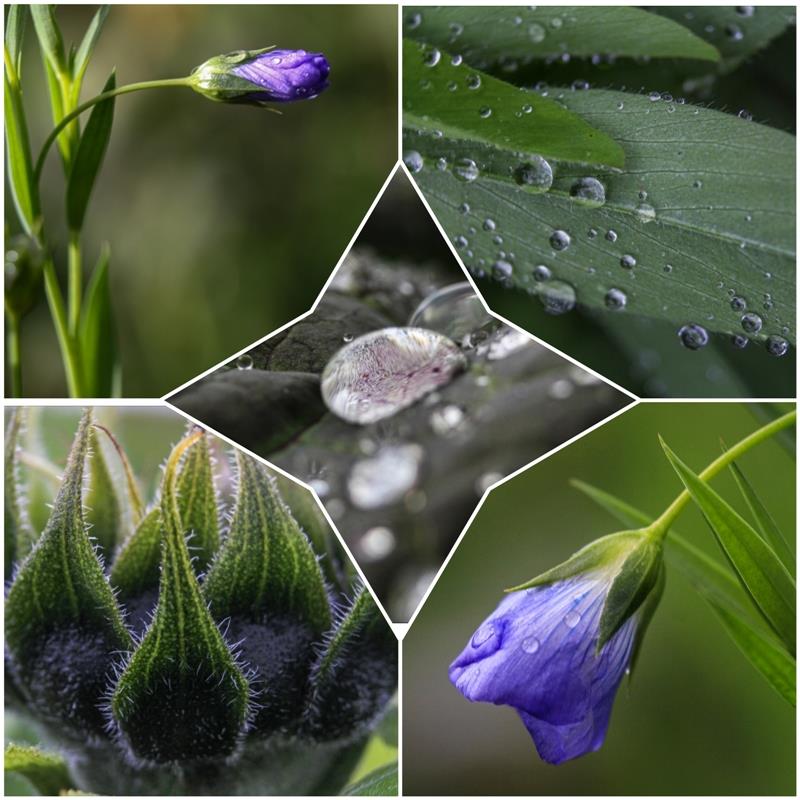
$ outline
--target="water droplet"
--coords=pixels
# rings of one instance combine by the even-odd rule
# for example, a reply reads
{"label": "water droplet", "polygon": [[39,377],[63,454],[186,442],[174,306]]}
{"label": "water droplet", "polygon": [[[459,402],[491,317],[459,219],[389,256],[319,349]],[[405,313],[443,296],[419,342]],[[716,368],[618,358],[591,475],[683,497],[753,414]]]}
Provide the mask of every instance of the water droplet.
{"label": "water droplet", "polygon": [[652,91],[649,95],[649,97],[650,101],[655,102],[661,100],[661,95],[660,93],[656,91]]}
{"label": "water droplet", "polygon": [[479,110],[479,116],[482,118],[486,118],[490,117],[492,113],[492,109],[487,106],[482,106]]}
{"label": "water droplet", "polygon": [[460,66],[463,62],[463,57],[461,54],[457,54],[452,56],[451,60],[451,64],[454,66]]}
{"label": "water droplet", "polygon": [[342,338],[344,343],[349,343],[353,341],[355,337],[354,335],[350,333],[345,333]]}
{"label": "water droplet", "polygon": [[549,280],[552,276],[551,270],[545,265],[537,265],[533,271],[533,276],[535,280],[539,282]]}
{"label": "water droplet", "polygon": [[384,559],[392,553],[396,546],[396,540],[394,534],[389,528],[382,526],[377,526],[367,530],[360,539],[359,544],[359,548],[364,559],[368,561],[376,561]]}
{"label": "water droplet", "polygon": [[536,44],[541,43],[544,39],[546,35],[546,31],[544,27],[536,23],[534,23],[528,26],[528,36],[531,41]]}
{"label": "water droplet", "polygon": [[490,218],[486,218],[483,223],[483,229],[487,231],[494,231],[496,228],[496,223]]}
{"label": "water droplet", "polygon": [[728,38],[732,41],[740,41],[744,38],[744,34],[741,28],[738,25],[730,24],[725,27],[725,32]]}
{"label": "water droplet", "polygon": [[553,174],[551,165],[543,158],[539,156],[532,156],[529,161],[524,162],[515,169],[513,174],[516,182],[520,185],[533,190],[543,192],[549,190],[552,185],[553,179]]}
{"label": "water droplet", "polygon": [[612,242],[616,242],[618,238],[618,234],[614,230],[610,229],[605,235],[606,240]]}
{"label": "water droplet", "polygon": [[731,341],[734,346],[740,349],[744,349],[749,343],[749,339],[745,336],[741,334],[736,334],[731,337]]}
{"label": "water droplet", "polygon": [[418,173],[423,169],[424,161],[420,153],[412,150],[413,151],[406,151],[403,156],[403,162],[412,174]]}
{"label": "water droplet", "polygon": [[455,176],[459,179],[465,182],[471,182],[477,179],[479,175],[479,170],[476,164],[472,159],[462,158],[455,162],[453,170]]}
{"label": "water droplet", "polygon": [[361,424],[368,424],[391,416],[422,398],[437,387],[447,384],[465,365],[464,357],[450,339],[438,333],[418,328],[387,328],[367,333],[341,348],[326,365],[321,378],[321,392],[326,405],[336,415],[350,422]]}
{"label": "water droplet", "polygon": [[620,258],[620,263],[623,268],[630,269],[634,268],[636,266],[637,262],[635,257],[629,254],[625,254]]}
{"label": "water droplet", "polygon": [[407,16],[405,21],[407,29],[412,30],[418,27],[422,22],[422,15],[419,13],[412,13]]}
{"label": "water droplet", "polygon": [[548,396],[557,400],[563,400],[569,398],[574,393],[575,387],[571,381],[566,379],[558,379],[553,382],[548,389]]}
{"label": "water droplet", "polygon": [[587,90],[591,87],[588,81],[581,79],[575,79],[571,84],[571,89],[574,91],[582,91]]}
{"label": "water droplet", "polygon": [[752,312],[748,312],[741,317],[741,324],[744,331],[752,334],[758,333],[761,329],[763,324],[761,317],[757,314]]}
{"label": "water droplet", "polygon": [[474,90],[478,89],[481,85],[481,79],[479,75],[473,73],[466,78],[466,84],[468,88]]}
{"label": "water droplet", "polygon": [[513,273],[513,265],[509,262],[503,259],[499,259],[492,264],[492,276],[498,280],[506,280],[510,279]]}
{"label": "water droplet", "polygon": [[571,242],[569,234],[562,230],[555,230],[551,235],[549,239],[550,244],[553,250],[560,251],[566,250],[569,246]]}
{"label": "water droplet", "polygon": [[663,270],[664,272],[670,274],[673,270],[673,265],[672,265],[668,263],[664,265]]}
{"label": "water droplet", "polygon": [[751,112],[746,109],[742,109],[738,111],[737,116],[742,119],[747,121],[751,121],[753,117]]}
{"label": "water droplet", "polygon": [[532,105],[530,104],[523,104],[522,109],[523,113],[527,114],[532,113],[533,109]]}
{"label": "water droplet", "polygon": [[437,65],[441,59],[441,51],[435,48],[434,48],[429,51],[425,54],[424,61],[425,65],[429,67],[433,67]]}
{"label": "water droplet", "polygon": [[459,343],[466,337],[480,330],[488,329],[496,323],[495,319],[488,315],[479,297],[468,282],[458,282],[441,288],[426,297],[414,311],[409,320],[409,326],[436,331]]}
{"label": "water droplet", "polygon": [[460,205],[459,209],[460,213],[464,214],[468,214],[470,211],[470,205],[465,202]]}
{"label": "water droplet", "polygon": [[789,342],[783,337],[775,335],[767,336],[766,345],[767,352],[771,355],[777,357],[782,357],[788,352],[789,346]]}
{"label": "water droplet", "polygon": [[529,637],[524,639],[522,643],[522,650],[529,654],[535,654],[539,650],[540,646],[539,640],[535,637]]}
{"label": "water droplet", "polygon": [[575,611],[570,611],[565,615],[564,620],[565,624],[570,628],[574,628],[580,623],[581,617],[579,613]]}
{"label": "water droplet", "polygon": [[678,337],[685,348],[692,350],[698,350],[708,345],[709,337],[707,330],[699,325],[691,323],[681,327],[678,332]]}
{"label": "water droplet", "polygon": [[594,228],[590,228],[587,234],[587,235],[589,239],[595,239],[597,235],[598,231]]}
{"label": "water droplet", "polygon": [[605,303],[606,307],[612,310],[620,310],[624,309],[627,303],[627,295],[621,289],[613,288],[608,290],[605,296]]}
{"label": "water droplet", "polygon": [[477,648],[489,641],[493,637],[495,636],[495,631],[493,623],[489,622],[482,625],[475,633],[472,638],[472,646]]}
{"label": "water droplet", "polygon": [[605,187],[600,181],[593,177],[584,177],[576,181],[570,188],[570,197],[577,203],[589,207],[597,207],[602,206],[605,202]]}
{"label": "water droplet", "polygon": [[251,370],[254,364],[252,356],[248,354],[242,354],[237,358],[236,363],[236,368],[239,370]]}
{"label": "water droplet", "polygon": [[563,281],[557,280],[551,280],[541,284],[538,296],[544,308],[545,312],[551,315],[561,315],[569,312],[576,306],[576,293],[573,286]]}
{"label": "water droplet", "polygon": [[752,17],[756,10],[754,6],[736,6],[736,13],[741,16],[746,17]]}
{"label": "water droplet", "polygon": [[449,404],[434,410],[429,418],[429,423],[432,429],[437,435],[444,436],[450,435],[459,429],[462,425],[465,419],[465,415],[463,411],[459,406],[453,404]]}
{"label": "water droplet", "polygon": [[746,300],[739,296],[735,296],[731,299],[730,304],[731,308],[735,311],[744,311],[746,308]]}
{"label": "water droplet", "polygon": [[416,482],[423,453],[422,448],[414,443],[402,445],[387,445],[379,449],[373,456],[356,461],[352,467],[348,478],[347,485],[350,501],[359,509],[373,509],[383,507],[399,500]]}
{"label": "water droplet", "polygon": [[636,208],[636,215],[640,222],[645,223],[652,222],[656,217],[656,212],[653,206],[646,203],[640,203]]}

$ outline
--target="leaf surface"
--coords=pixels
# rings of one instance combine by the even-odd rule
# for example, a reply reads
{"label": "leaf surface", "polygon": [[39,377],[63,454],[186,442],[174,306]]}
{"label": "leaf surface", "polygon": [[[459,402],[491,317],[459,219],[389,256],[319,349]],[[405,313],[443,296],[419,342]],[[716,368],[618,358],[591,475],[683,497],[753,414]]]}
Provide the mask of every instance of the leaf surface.
{"label": "leaf surface", "polygon": [[718,50],[679,21],[631,7],[597,6],[477,7],[407,7],[404,11],[404,33],[409,37],[462,54],[467,62],[478,67],[500,61],[507,65],[517,58],[526,61],[568,54],[572,57],[589,57],[599,53],[621,56],[647,56],[653,58],[688,58],[715,61],[719,59]]}
{"label": "leaf surface", "polygon": [[[425,166],[414,175],[471,273],[480,278],[495,275],[503,285],[518,287],[546,301],[553,282],[537,280],[543,265],[552,278],[573,287],[578,304],[607,311],[611,289],[625,295],[624,312],[669,321],[677,328],[690,323],[728,334],[745,334],[742,317],[749,311],[759,316],[762,326],[746,335],[760,341],[773,334],[794,342],[795,137],[722,112],[633,94],[600,90],[564,91],[554,95],[569,109],[619,142],[625,150],[625,168],[618,172],[553,161],[554,182],[549,192],[532,193],[514,182],[515,155],[479,142],[432,136],[406,124],[404,148],[420,152]],[[582,178],[598,180],[604,189],[605,204],[590,206],[573,197]],[[451,165],[468,156],[477,163],[480,176],[467,184],[455,177]]]}
{"label": "leaf surface", "polygon": [[41,795],[60,795],[73,788],[74,784],[69,774],[67,765],[63,758],[55,754],[47,752],[37,747],[9,744],[5,751],[4,766],[5,772],[17,772],[26,778]]}
{"label": "leaf surface", "polygon": [[376,769],[371,772],[358,781],[348,786],[343,790],[342,794],[348,796],[395,796],[398,792],[398,770],[396,762]]}

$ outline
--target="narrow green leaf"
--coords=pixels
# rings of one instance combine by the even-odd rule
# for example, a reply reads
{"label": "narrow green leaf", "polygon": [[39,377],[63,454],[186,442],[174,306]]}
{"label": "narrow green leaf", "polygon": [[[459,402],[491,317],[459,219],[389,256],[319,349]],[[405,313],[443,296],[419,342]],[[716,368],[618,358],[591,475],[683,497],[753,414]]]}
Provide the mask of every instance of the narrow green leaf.
{"label": "narrow green leaf", "polygon": [[185,451],[203,437],[198,431],[183,439],[173,450],[165,466],[161,492],[161,513],[164,529],[159,597],[153,621],[122,672],[112,696],[111,709],[125,742],[135,757],[161,764],[177,761],[196,761],[226,757],[235,750],[245,724],[249,699],[248,683],[240,671],[230,650],[208,611],[191,564],[178,503],[178,464]]}
{"label": "narrow green leaf", "polygon": [[98,38],[101,32],[110,7],[109,5],[101,5],[93,17],[81,42],[75,54],[72,67],[73,85],[77,90],[73,100],[77,101],[84,75]]}
{"label": "narrow green leaf", "polygon": [[[93,108],[88,121],[82,134],[70,170],[66,193],[67,222],[72,231],[81,231],[88,203],[109,142],[113,121],[115,97],[96,104]],[[104,92],[114,89],[116,85],[115,73],[113,71],[102,90]]]}
{"label": "narrow green leaf", "polygon": [[7,178],[14,204],[21,226],[28,236],[35,238],[37,232],[40,213],[39,194],[33,175],[33,170],[27,126],[22,100],[21,90],[16,78],[6,70],[4,80],[4,100]]}
{"label": "narrow green leaf", "polygon": [[[739,616],[746,615],[746,611],[750,606],[749,600],[735,576],[721,564],[690,543],[672,529],[665,540],[665,558],[668,565],[681,573],[700,594],[711,596],[731,611]],[[625,525],[646,527],[655,518],[606,492],[579,480],[572,480],[571,484],[611,514]]]}
{"label": "narrow green leaf", "polygon": [[127,601],[157,587],[159,582],[161,554],[162,531],[160,507],[156,506],[146,513],[132,533],[123,543],[113,563],[110,575],[110,581],[123,601]]}
{"label": "narrow green leaf", "polygon": [[396,762],[376,769],[371,772],[358,781],[348,786],[342,791],[342,795],[349,796],[394,796],[398,794],[398,770]]}
{"label": "narrow green leaf", "polygon": [[131,519],[133,526],[137,526],[144,516],[145,510],[145,505],[141,495],[138,483],[132,467],[123,447],[114,435],[103,425],[95,424],[96,429],[103,432],[114,449],[123,469],[127,490],[126,498]]}
{"label": "narrow green leaf", "polygon": [[37,747],[9,744],[5,751],[4,768],[6,772],[16,772],[25,777],[41,795],[51,795],[58,796],[73,788],[74,784],[70,776],[67,764],[60,756],[45,751]]}
{"label": "narrow green leaf", "polygon": [[113,397],[113,390],[118,363],[116,333],[110,288],[110,251],[107,245],[102,246],[99,258],[86,288],[79,328],[79,340],[83,361],[84,377],[88,395],[94,397]]}
{"label": "narrow green leaf", "polygon": [[707,520],[715,536],[741,581],[766,621],[774,629],[790,652],[794,652],[796,637],[795,623],[796,591],[794,581],[769,546],[730,505],[696,475],[662,440],[662,446],[671,464]]}
{"label": "narrow green leaf", "polygon": [[[43,56],[43,66],[47,83],[51,109],[51,117],[54,125],[58,124],[65,115],[69,97],[64,96],[69,89],[64,78],[53,67],[49,60]],[[80,130],[78,121],[74,121],[59,133],[56,141],[66,174],[68,177],[73,154],[79,143]]]}
{"label": "narrow green leaf", "polygon": [[755,628],[727,610],[723,605],[719,604],[713,599],[707,598],[709,603],[720,619],[726,631],[751,663],[774,689],[792,706],[796,706],[796,662],[783,648]]}
{"label": "narrow green leaf", "polygon": [[346,738],[354,739],[369,729],[395,692],[397,679],[397,640],[367,589],[361,587],[330,633],[312,671],[311,688],[304,724],[304,731],[318,741]]}
{"label": "narrow green leaf", "polygon": [[42,53],[49,63],[56,74],[63,74],[66,70],[65,54],[62,36],[55,15],[55,6],[48,4],[33,4],[29,6],[34,26]]}
{"label": "narrow green leaf", "polygon": [[749,509],[755,520],[758,529],[762,536],[770,545],[789,573],[794,576],[796,571],[795,558],[786,540],[769,512],[737,464],[733,462],[730,466],[732,473]]}
{"label": "narrow green leaf", "polygon": [[205,580],[203,590],[213,612],[218,619],[236,615],[258,618],[289,613],[311,627],[317,634],[326,631],[331,623],[329,601],[320,567],[308,540],[277,491],[275,480],[259,462],[237,450],[238,488],[236,505],[226,539]]}
{"label": "narrow green leaf", "polygon": [[191,537],[190,545],[194,559],[194,567],[198,574],[204,571],[218,549],[220,540],[218,502],[217,493],[214,479],[214,470],[207,436],[203,435],[195,446],[188,451],[181,466],[178,478],[178,502],[183,528]]}
{"label": "narrow green leaf", "polygon": [[[84,470],[89,448],[91,412],[87,410],[82,416],[48,523],[32,551],[21,566],[9,590],[5,610],[5,632],[8,651],[16,679],[26,690],[34,707],[50,719],[58,719],[78,735],[95,735],[104,731],[106,720],[98,707],[113,665],[112,654],[127,650],[131,639],[122,621],[121,613],[87,533],[82,508]],[[79,675],[65,687],[62,670],[71,662]]]}
{"label": "narrow green leaf", "polygon": [[21,81],[21,58],[28,13],[28,6],[23,4],[12,4],[9,8],[5,26],[5,44],[18,81]]}
{"label": "narrow green leaf", "polygon": [[[454,64],[451,55],[415,42],[403,41],[403,96],[404,126],[435,139],[443,135],[446,139],[466,142],[473,147],[477,143],[496,148],[515,160],[518,165],[534,155],[622,168],[625,158],[622,148],[610,137],[550,99],[538,93],[525,91],[462,64]],[[464,155],[464,159],[475,161],[475,157]]]}
{"label": "narrow green leaf", "polygon": [[791,6],[734,6],[715,6],[698,5],[690,7],[670,6],[654,7],[651,11],[680,23],[717,48],[726,60],[736,63],[760,50],[794,23],[795,9]]}
{"label": "narrow green leaf", "polygon": [[[772,308],[758,310],[763,325],[749,338],[763,342],[771,334],[795,341],[795,139],[785,132],[713,110],[625,92],[551,90],[548,95],[623,146],[626,164],[622,172],[551,161],[554,177],[551,191],[535,194],[514,183],[513,170],[519,159],[507,152],[447,134],[439,138],[407,121],[404,131],[404,149],[419,152],[425,164],[414,176],[470,271],[481,280],[495,276],[504,285],[529,292],[532,302],[546,300],[556,280],[573,287],[578,305],[608,313],[626,313],[671,323],[675,331],[689,323],[699,324],[711,332],[742,334],[742,313],[731,306],[729,286],[744,298],[772,297]],[[585,206],[572,195],[579,180],[595,178],[604,188],[604,203]],[[460,180],[451,167],[466,156],[475,161],[479,176],[469,183]],[[608,311],[607,295],[612,288],[626,297],[625,311]],[[514,254],[498,269],[496,236],[503,236],[505,250]],[[538,280],[533,265],[546,266],[553,280]],[[492,219],[491,231],[484,231],[484,220]]]}
{"label": "narrow green leaf", "polygon": [[23,425],[24,409],[16,408],[11,411],[5,433],[4,472],[4,535],[5,579],[8,580],[12,575],[14,564],[25,557],[33,545],[35,536],[20,489],[19,450],[20,433]]}
{"label": "narrow green leaf", "polygon": [[86,511],[86,519],[90,526],[89,533],[99,546],[104,557],[109,558],[113,553],[118,542],[122,540],[122,505],[118,488],[109,468],[97,430],[93,428],[90,435],[89,476],[88,490],[85,501]]}
{"label": "narrow green leaf", "polygon": [[718,61],[720,55],[716,48],[681,24],[641,9],[621,6],[495,7],[404,7],[405,34],[414,39],[459,53],[471,65],[484,68],[500,61],[505,65],[521,59],[526,64],[532,59],[543,59],[569,53],[571,58],[589,57],[599,54],[610,54],[617,57],[684,58]]}

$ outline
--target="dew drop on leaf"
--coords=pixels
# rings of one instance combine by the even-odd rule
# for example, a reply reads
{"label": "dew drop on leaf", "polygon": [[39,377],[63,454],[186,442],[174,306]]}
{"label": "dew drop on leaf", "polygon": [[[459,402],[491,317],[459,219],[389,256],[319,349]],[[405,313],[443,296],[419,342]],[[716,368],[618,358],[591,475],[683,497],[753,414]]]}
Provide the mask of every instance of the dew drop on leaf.
{"label": "dew drop on leaf", "polygon": [[498,280],[506,280],[510,279],[513,273],[513,265],[509,262],[503,259],[499,259],[492,264],[492,276]]}
{"label": "dew drop on leaf", "polygon": [[698,324],[691,323],[681,327],[678,332],[678,337],[685,348],[692,350],[697,350],[706,346],[709,341],[709,336],[707,330]]}
{"label": "dew drop on leaf", "polygon": [[479,116],[484,119],[490,117],[492,114],[492,109],[487,106],[482,106],[479,110]]}
{"label": "dew drop on leaf", "polygon": [[737,116],[742,119],[747,121],[751,121],[753,117],[751,112],[746,109],[742,109],[738,111]]}
{"label": "dew drop on leaf", "polygon": [[421,155],[418,151],[410,150],[412,151],[406,151],[403,156],[403,162],[412,174],[418,173],[423,169],[424,163],[423,157]]}
{"label": "dew drop on leaf", "polygon": [[767,352],[771,355],[777,357],[782,357],[788,352],[789,346],[789,342],[783,337],[776,335],[767,336],[766,345]]}
{"label": "dew drop on leaf", "polygon": [[748,312],[742,316],[741,321],[742,328],[745,332],[753,334],[757,333],[761,330],[763,323],[762,318],[757,314],[753,312]]}
{"label": "dew drop on leaf", "polygon": [[606,240],[610,242],[616,242],[618,238],[618,234],[614,230],[610,229],[605,235]]}
{"label": "dew drop on leaf", "polygon": [[749,339],[745,336],[741,334],[736,334],[731,337],[731,342],[733,346],[739,349],[744,349],[748,345]]}
{"label": "dew drop on leaf", "polygon": [[605,304],[608,309],[613,310],[620,310],[624,309],[627,303],[627,296],[624,291],[616,288],[610,288],[605,296]]}
{"label": "dew drop on leaf", "polygon": [[441,51],[435,48],[426,53],[424,60],[425,65],[429,67],[434,67],[440,62],[441,58]]}
{"label": "dew drop on leaf", "polygon": [[643,223],[648,223],[654,221],[656,217],[656,211],[652,205],[645,203],[640,203],[636,208],[636,215],[639,221]]}
{"label": "dew drop on leaf", "polygon": [[546,31],[544,27],[536,23],[532,23],[528,28],[528,36],[531,41],[536,44],[541,43],[544,39],[546,35]]}
{"label": "dew drop on leaf", "polygon": [[564,231],[559,229],[554,231],[550,236],[549,241],[552,248],[557,251],[562,251],[567,249],[571,242],[569,234]]}
{"label": "dew drop on leaf", "polygon": [[514,179],[517,184],[536,191],[545,192],[551,188],[553,180],[553,175],[552,168],[548,161],[539,156],[532,156],[529,160],[517,166],[513,173]]}
{"label": "dew drop on leaf", "polygon": [[553,280],[542,283],[538,296],[544,308],[545,312],[551,315],[561,315],[573,310],[576,304],[576,293],[574,288],[571,284],[558,280]]}
{"label": "dew drop on leaf", "polygon": [[545,265],[537,265],[533,271],[533,276],[535,280],[539,282],[549,280],[552,276],[551,270]]}
{"label": "dew drop on leaf", "polygon": [[438,387],[445,385],[465,366],[464,357],[452,341],[439,333],[419,328],[387,328],[367,333],[341,348],[330,360],[322,373],[321,384],[322,397],[328,408],[339,417],[353,423],[368,424],[391,416],[414,403]]}
{"label": "dew drop on leaf", "polygon": [[570,188],[570,196],[575,203],[589,207],[601,207],[605,202],[605,187],[600,181],[593,177],[585,177],[577,180]]}
{"label": "dew drop on leaf", "polygon": [[243,354],[238,357],[236,361],[236,366],[238,370],[251,370],[253,367],[253,358],[248,354]]}
{"label": "dew drop on leaf", "polygon": [[453,170],[454,175],[460,180],[466,182],[471,182],[477,179],[479,175],[479,170],[476,164],[472,159],[462,158],[455,162]]}
{"label": "dew drop on leaf", "polygon": [[731,299],[730,304],[731,308],[735,311],[744,311],[746,308],[746,300],[739,296],[735,296]]}
{"label": "dew drop on leaf", "polygon": [[473,73],[466,78],[466,84],[468,88],[474,90],[478,89],[481,85],[481,79],[479,75]]}
{"label": "dew drop on leaf", "polygon": [[630,269],[634,268],[636,266],[637,262],[635,257],[629,254],[625,254],[620,258],[620,263],[623,268]]}

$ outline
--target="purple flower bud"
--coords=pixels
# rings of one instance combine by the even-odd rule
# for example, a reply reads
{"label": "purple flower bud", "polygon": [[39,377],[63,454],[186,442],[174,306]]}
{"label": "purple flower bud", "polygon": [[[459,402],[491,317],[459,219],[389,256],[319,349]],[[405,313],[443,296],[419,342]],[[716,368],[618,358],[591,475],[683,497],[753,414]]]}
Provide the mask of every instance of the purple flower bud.
{"label": "purple flower bud", "polygon": [[450,679],[468,700],[511,706],[516,710],[533,739],[540,756],[549,763],[558,764],[598,749],[604,740],[616,691],[631,661],[640,614],[632,615],[601,649],[597,651],[601,615],[613,578],[607,570],[598,569],[546,585],[515,592],[506,597],[478,629],[449,670]]}
{"label": "purple flower bud", "polygon": [[259,104],[275,102],[291,102],[315,97],[328,87],[329,63],[322,53],[310,53],[304,50],[285,50],[268,48],[263,50],[236,52],[211,58],[195,69],[190,77],[192,88],[215,101]]}

